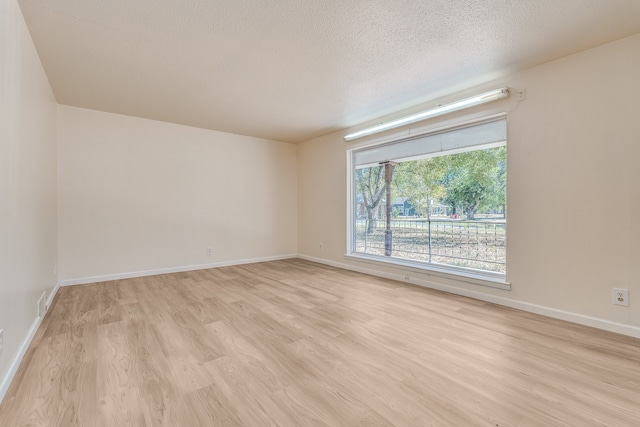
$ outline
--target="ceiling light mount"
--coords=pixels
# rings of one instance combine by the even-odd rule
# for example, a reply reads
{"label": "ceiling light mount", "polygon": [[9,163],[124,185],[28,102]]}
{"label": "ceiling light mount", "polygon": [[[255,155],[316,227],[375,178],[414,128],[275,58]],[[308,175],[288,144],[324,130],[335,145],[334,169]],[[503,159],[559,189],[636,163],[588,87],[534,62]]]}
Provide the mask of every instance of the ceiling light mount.
{"label": "ceiling light mount", "polygon": [[398,119],[376,125],[344,136],[345,142],[402,126],[438,116],[452,112],[461,110],[493,101],[509,97],[509,87],[503,87],[450,103],[439,105],[431,109],[427,110]]}

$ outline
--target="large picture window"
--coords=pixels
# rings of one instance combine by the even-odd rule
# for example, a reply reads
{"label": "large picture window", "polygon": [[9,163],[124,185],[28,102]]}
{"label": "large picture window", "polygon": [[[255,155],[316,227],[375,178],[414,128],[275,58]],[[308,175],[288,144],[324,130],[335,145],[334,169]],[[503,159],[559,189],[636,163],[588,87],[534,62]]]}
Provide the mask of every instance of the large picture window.
{"label": "large picture window", "polygon": [[506,120],[502,118],[417,137],[351,151],[351,220],[349,250],[350,254],[383,261],[406,261],[415,266],[503,279],[506,272],[506,184],[507,162]]}

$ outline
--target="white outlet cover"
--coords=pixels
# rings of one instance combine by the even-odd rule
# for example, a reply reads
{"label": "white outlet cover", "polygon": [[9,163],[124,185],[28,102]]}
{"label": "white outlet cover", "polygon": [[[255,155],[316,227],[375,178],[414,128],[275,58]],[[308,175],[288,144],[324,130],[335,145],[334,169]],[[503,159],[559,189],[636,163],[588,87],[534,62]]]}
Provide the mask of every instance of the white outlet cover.
{"label": "white outlet cover", "polygon": [[629,306],[629,293],[628,289],[617,288],[613,288],[612,291],[613,291],[612,296],[612,303],[615,305],[625,306]]}

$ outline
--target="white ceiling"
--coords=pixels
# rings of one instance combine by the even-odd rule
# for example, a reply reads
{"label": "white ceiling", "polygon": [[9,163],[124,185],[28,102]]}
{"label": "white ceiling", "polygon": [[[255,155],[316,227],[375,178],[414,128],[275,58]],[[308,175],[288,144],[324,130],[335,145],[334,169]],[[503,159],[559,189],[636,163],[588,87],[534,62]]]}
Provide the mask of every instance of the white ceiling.
{"label": "white ceiling", "polygon": [[640,32],[640,0],[274,0],[19,0],[58,103],[283,141],[298,142],[360,123],[517,71]]}

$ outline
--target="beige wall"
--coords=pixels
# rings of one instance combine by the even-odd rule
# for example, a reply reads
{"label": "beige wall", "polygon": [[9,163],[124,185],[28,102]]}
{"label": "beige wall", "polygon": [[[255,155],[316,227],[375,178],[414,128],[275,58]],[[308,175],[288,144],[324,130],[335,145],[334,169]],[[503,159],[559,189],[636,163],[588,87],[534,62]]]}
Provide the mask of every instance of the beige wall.
{"label": "beige wall", "polygon": [[57,256],[56,229],[56,202],[55,101],[16,0],[0,0],[0,261],[0,329],[4,329],[4,350],[0,358],[0,399],[3,391],[2,380],[37,318],[37,301],[44,291],[52,291],[56,282],[54,271]]}
{"label": "beige wall", "polygon": [[[58,156],[60,263],[60,279],[64,281],[107,275],[114,275],[289,255],[297,253],[297,178],[296,145],[59,105],[58,110]],[[213,256],[206,256],[206,247],[213,247]]]}
{"label": "beige wall", "polygon": [[[506,85],[526,90],[526,100],[518,102],[513,95],[509,100],[476,108],[458,115],[415,125],[422,130],[501,111],[508,113],[508,279],[512,284],[512,291],[493,289],[411,272],[411,277],[435,287],[576,320],[574,316],[563,316],[564,311],[580,316],[583,323],[590,323],[592,318],[640,328],[640,106],[640,34],[511,76],[474,89],[470,93]],[[386,267],[345,258],[346,224],[346,150],[356,144],[343,142],[343,131],[306,142],[299,147],[299,223],[298,246],[300,254],[333,263],[404,277],[403,268]],[[630,289],[630,307],[612,306],[611,295],[613,286]],[[410,129],[401,129],[395,134],[404,136]]]}

